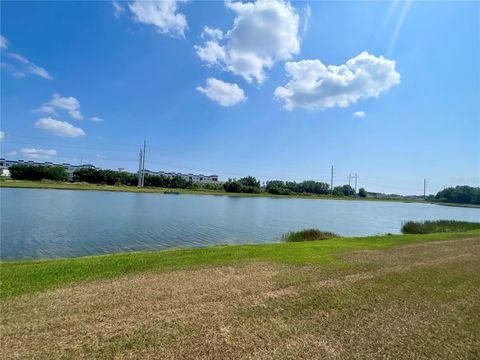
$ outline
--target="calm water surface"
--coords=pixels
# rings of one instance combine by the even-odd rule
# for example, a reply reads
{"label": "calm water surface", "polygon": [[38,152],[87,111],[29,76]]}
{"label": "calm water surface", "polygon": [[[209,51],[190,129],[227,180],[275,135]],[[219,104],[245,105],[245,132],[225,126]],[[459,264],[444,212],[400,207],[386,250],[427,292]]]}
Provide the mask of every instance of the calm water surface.
{"label": "calm water surface", "polygon": [[1,188],[1,259],[70,257],[116,252],[161,249],[180,247],[200,247],[224,244],[263,243],[280,241],[281,234],[290,231],[313,227],[347,236],[363,236],[384,233],[399,233],[402,221],[409,220],[446,219],[480,221],[480,209],[451,207],[425,204],[386,202],[297,199],[265,198],[260,197],[250,198],[219,196],[174,195],[62,190]]}

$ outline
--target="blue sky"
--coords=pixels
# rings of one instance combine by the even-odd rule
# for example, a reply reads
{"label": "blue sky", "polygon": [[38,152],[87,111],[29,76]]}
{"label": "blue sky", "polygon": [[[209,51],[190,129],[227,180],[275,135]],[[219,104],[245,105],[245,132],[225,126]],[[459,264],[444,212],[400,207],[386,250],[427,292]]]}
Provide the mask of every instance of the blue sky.
{"label": "blue sky", "polygon": [[428,192],[434,193],[444,186],[463,184],[479,186],[480,162],[480,70],[479,34],[480,2],[288,2],[260,1],[252,3],[232,2],[86,2],[1,2],[1,103],[2,157],[76,163],[92,163],[105,168],[137,169],[139,146],[147,139],[147,168],[157,170],[217,174],[223,179],[253,175],[263,181],[271,179],[294,180],[312,179],[330,182],[330,165],[335,165],[335,184],[348,183],[348,173],[358,173],[360,185],[371,191],[407,194],[423,193],[423,179],[427,178]]}

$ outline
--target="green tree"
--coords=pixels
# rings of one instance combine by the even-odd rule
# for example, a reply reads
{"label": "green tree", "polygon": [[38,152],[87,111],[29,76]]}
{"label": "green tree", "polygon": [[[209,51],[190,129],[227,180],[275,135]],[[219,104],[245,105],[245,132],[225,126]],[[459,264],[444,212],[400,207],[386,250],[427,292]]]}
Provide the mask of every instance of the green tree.
{"label": "green tree", "polygon": [[359,197],[366,198],[367,196],[367,192],[364,188],[360,188],[358,192]]}
{"label": "green tree", "polygon": [[240,193],[242,189],[242,184],[241,186],[240,182],[235,179],[230,179],[226,182],[225,182],[223,186],[225,191],[235,193]]}
{"label": "green tree", "polygon": [[459,186],[447,188],[437,193],[435,197],[437,201],[454,203],[471,204],[475,204],[480,205],[480,187],[472,187],[464,185],[465,186]]}

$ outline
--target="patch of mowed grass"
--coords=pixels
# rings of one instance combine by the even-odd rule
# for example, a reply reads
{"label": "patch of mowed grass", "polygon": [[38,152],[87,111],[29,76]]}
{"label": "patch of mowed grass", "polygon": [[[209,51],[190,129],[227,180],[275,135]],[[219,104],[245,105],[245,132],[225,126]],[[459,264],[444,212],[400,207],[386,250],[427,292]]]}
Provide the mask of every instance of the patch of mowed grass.
{"label": "patch of mowed grass", "polygon": [[[328,275],[331,286],[315,286],[302,282],[302,296],[291,298],[276,297],[245,311],[245,316],[253,324],[260,322],[277,326],[279,317],[284,328],[295,329],[296,333],[302,332],[317,339],[326,338],[325,334],[336,337],[345,352],[340,358],[349,359],[374,359],[388,357],[399,359],[431,358],[436,359],[454,358],[463,359],[478,359],[480,354],[478,345],[480,324],[479,293],[480,279],[477,275],[480,270],[479,258],[457,258],[450,263],[438,260],[447,258],[434,245],[425,259],[416,254],[415,259],[425,261],[424,267],[410,267],[410,256],[402,256],[399,263],[392,271],[387,256],[373,276],[366,277],[357,283],[347,284],[349,271]],[[466,254],[469,244],[458,244],[465,248],[456,254]],[[412,254],[417,250],[406,250],[402,254]],[[450,244],[453,253],[458,247]],[[319,270],[320,277],[326,267]],[[359,270],[357,274],[363,274],[364,270]]]}
{"label": "patch of mowed grass", "polygon": [[480,223],[475,222],[471,222],[448,220],[437,220],[433,221],[425,221],[421,222],[411,221],[405,222],[402,226],[402,230],[401,228],[403,234],[427,234],[431,233],[452,232],[462,232],[480,229]]}
{"label": "patch of mowed grass", "polygon": [[318,229],[304,229],[304,230],[293,232],[288,232],[282,236],[282,241],[287,242],[315,241],[320,240],[325,240],[335,238],[339,238],[339,235],[331,232],[322,231]]}
{"label": "patch of mowed grass", "polygon": [[52,288],[84,282],[102,279],[119,277],[131,273],[137,273],[153,271],[166,271],[233,264],[252,261],[269,261],[288,264],[311,264],[340,263],[339,253],[358,250],[381,249],[422,241],[435,241],[480,236],[480,230],[461,233],[446,233],[419,235],[409,235],[379,236],[352,238],[345,238],[317,241],[252,245],[221,246],[206,248],[124,253],[76,258],[39,260],[13,261],[6,261],[0,262],[0,300],[47,290]]}

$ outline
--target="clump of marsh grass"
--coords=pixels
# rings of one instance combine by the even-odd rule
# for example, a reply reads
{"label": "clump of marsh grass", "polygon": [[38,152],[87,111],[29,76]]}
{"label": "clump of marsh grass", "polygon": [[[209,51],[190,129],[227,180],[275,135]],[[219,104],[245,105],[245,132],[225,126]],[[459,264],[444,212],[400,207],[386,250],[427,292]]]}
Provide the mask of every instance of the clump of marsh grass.
{"label": "clump of marsh grass", "polygon": [[453,232],[460,232],[472,230],[480,229],[480,223],[472,222],[461,221],[447,220],[437,220],[435,221],[426,221],[420,222],[412,221],[404,222],[401,229],[403,234],[426,234],[430,233]]}
{"label": "clump of marsh grass", "polygon": [[339,235],[331,232],[322,231],[317,229],[307,229],[299,231],[293,232],[288,232],[282,235],[282,241],[287,242],[293,242],[310,241],[323,240],[340,237]]}

